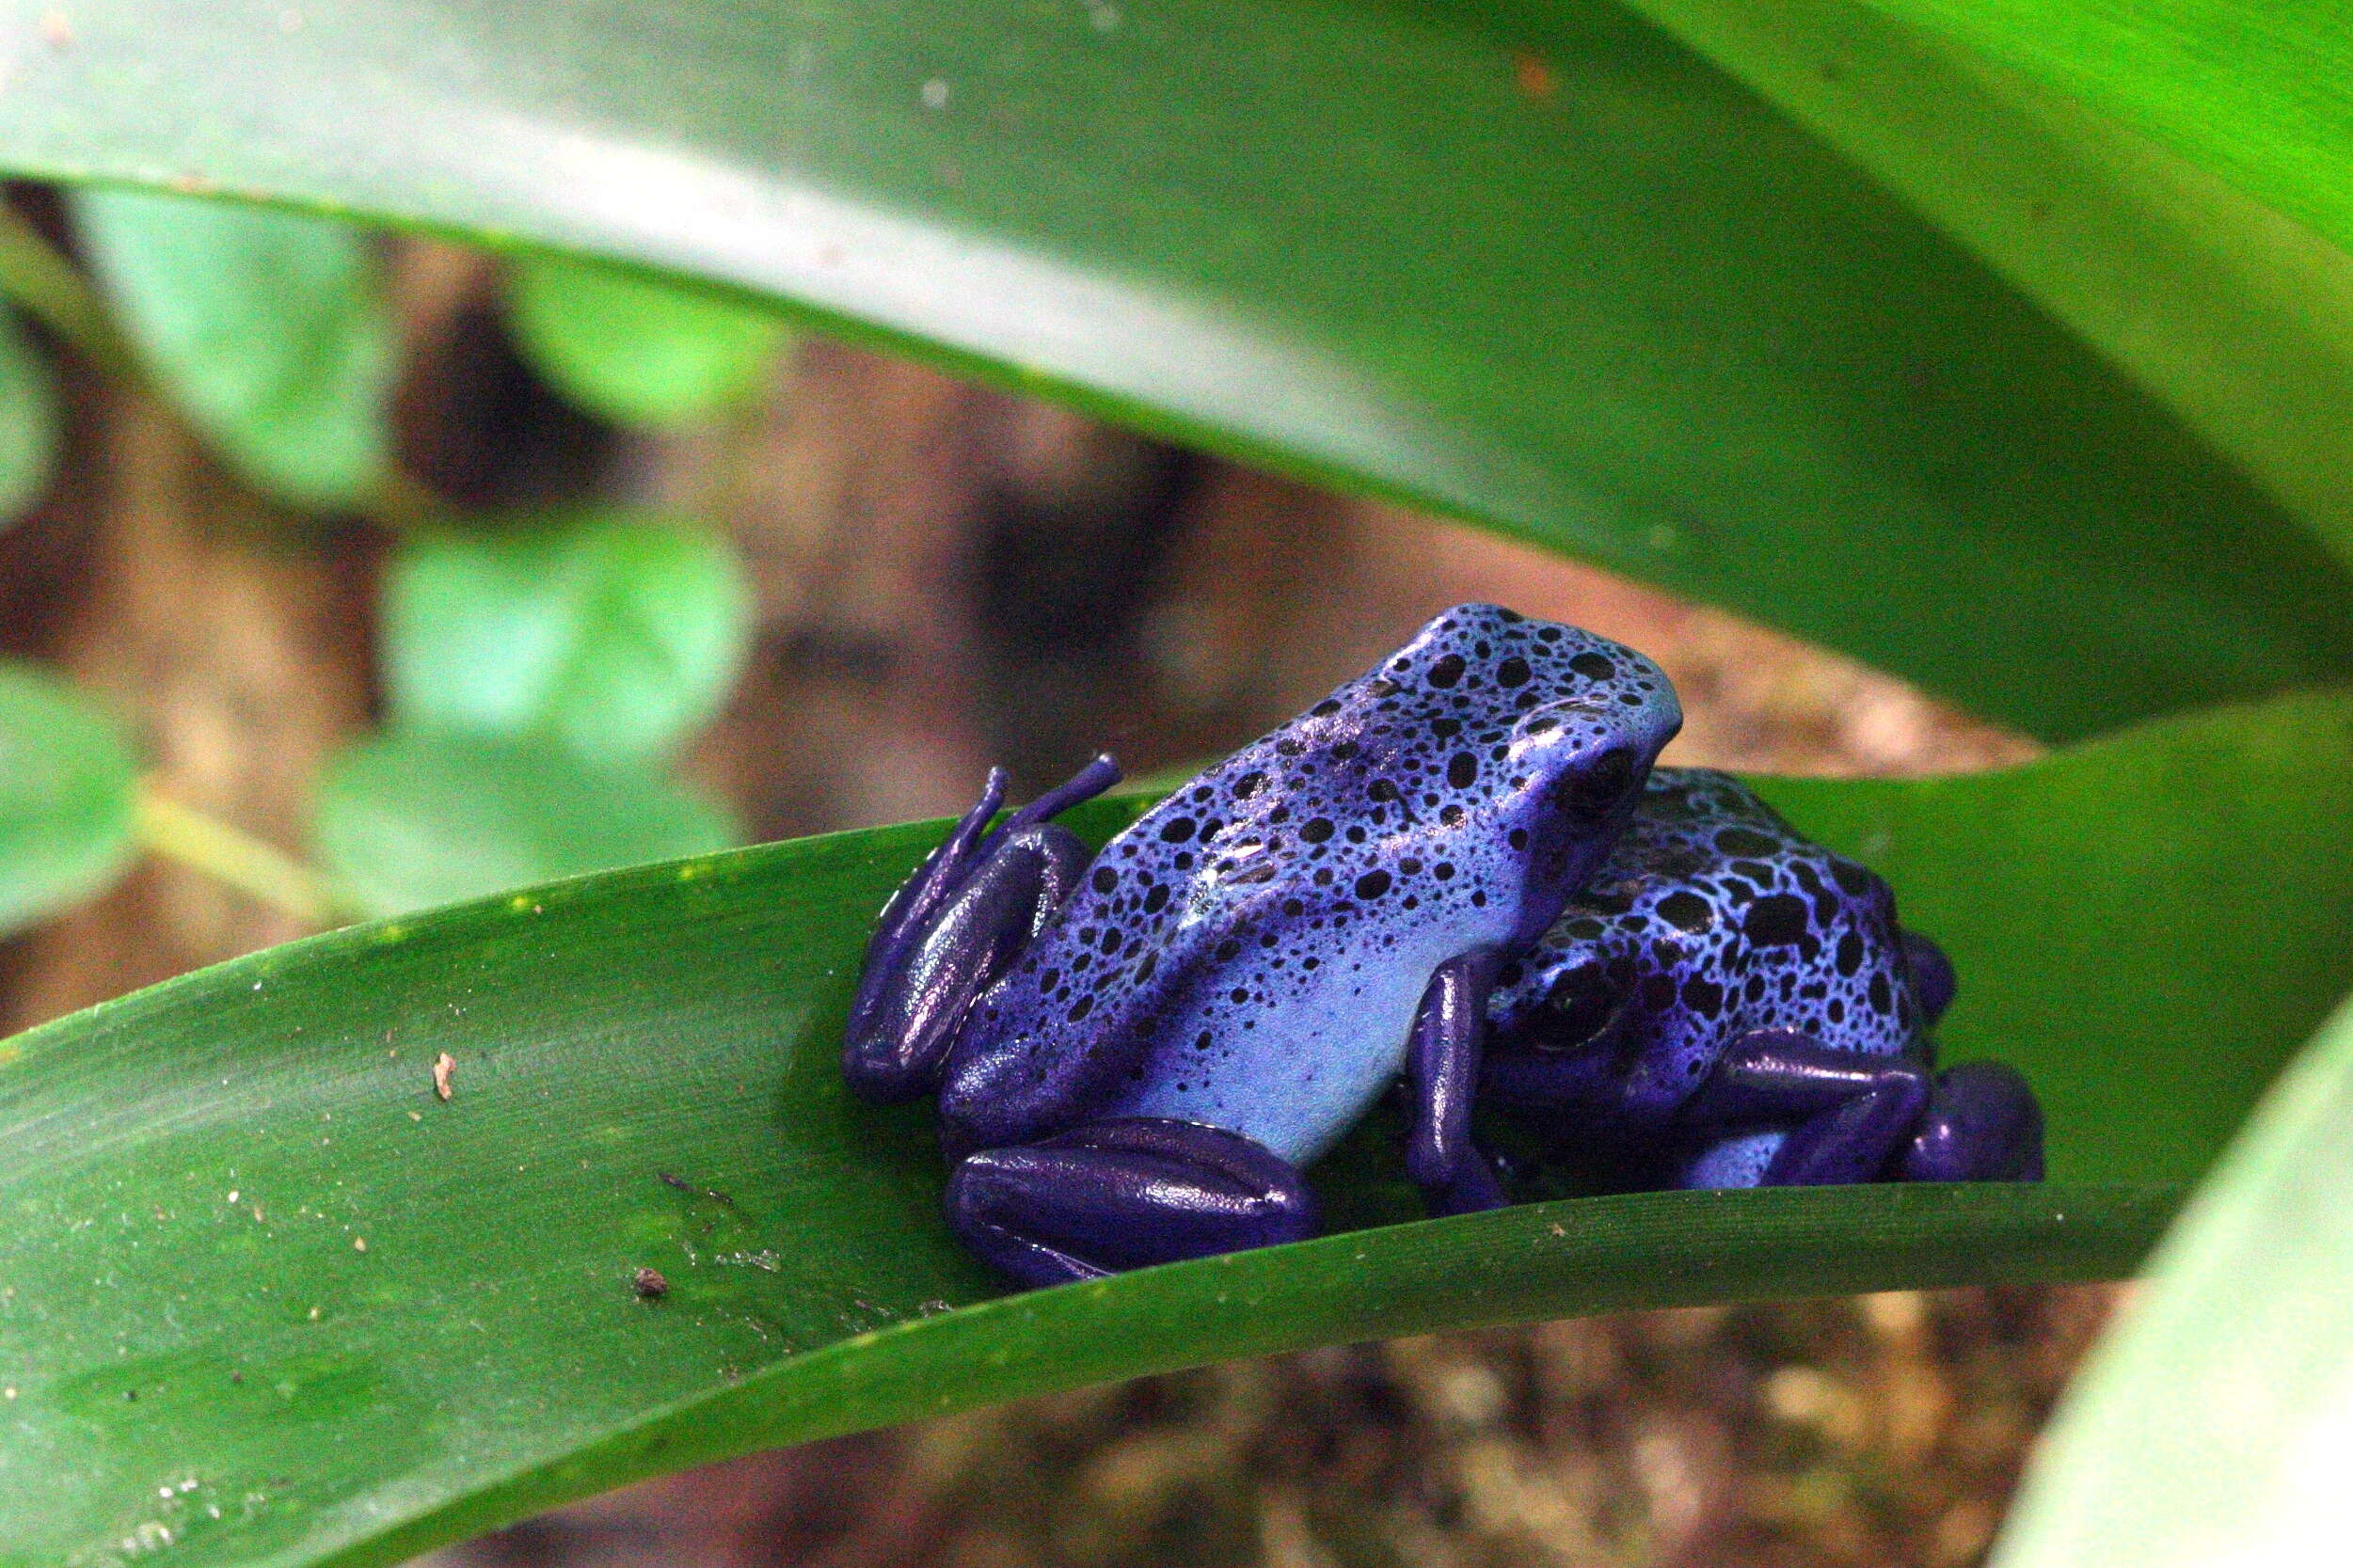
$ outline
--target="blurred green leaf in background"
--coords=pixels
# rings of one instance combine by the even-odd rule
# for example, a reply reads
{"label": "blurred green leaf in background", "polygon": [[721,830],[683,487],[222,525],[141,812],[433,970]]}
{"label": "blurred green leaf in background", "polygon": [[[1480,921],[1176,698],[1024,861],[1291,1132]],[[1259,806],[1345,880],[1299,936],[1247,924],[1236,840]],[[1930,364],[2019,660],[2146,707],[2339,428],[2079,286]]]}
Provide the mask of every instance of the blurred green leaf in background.
{"label": "blurred green leaf in background", "polygon": [[46,492],[55,468],[60,434],[60,415],[49,368],[43,356],[27,341],[12,313],[0,309],[0,528],[16,519]]}
{"label": "blurred green leaf in background", "polygon": [[723,296],[711,291],[576,259],[535,255],[516,261],[508,283],[510,316],[518,343],[543,376],[583,409],[621,425],[664,428],[723,414],[755,395],[789,348],[791,333],[772,309]]}
{"label": "blurred green leaf in background", "polygon": [[2353,1013],[2341,1014],[2275,1088],[2154,1260],[2155,1278],[2081,1372],[2044,1446],[1995,1561],[1997,1568],[2064,1568],[2110,1563],[2159,1568],[2329,1562],[2345,1547],[2345,1459],[2353,1441]]}
{"label": "blurred green leaf in background", "polygon": [[130,188],[78,192],[73,203],[77,229],[128,330],[162,388],[238,471],[271,495],[306,511],[338,511],[362,507],[384,481],[389,462],[388,398],[394,372],[393,344],[369,241],[347,224],[317,217]]}
{"label": "blurred green leaf in background", "polygon": [[411,535],[401,543],[386,583],[382,658],[393,723],[401,729],[545,740],[594,763],[648,763],[666,759],[685,736],[712,719],[743,667],[753,628],[751,594],[731,546],[692,520],[587,507]]}
{"label": "blurred green leaf in background", "polygon": [[38,667],[16,660],[0,660],[0,933],[12,931],[101,890],[125,867],[135,847],[135,759],[121,727],[88,699]]}

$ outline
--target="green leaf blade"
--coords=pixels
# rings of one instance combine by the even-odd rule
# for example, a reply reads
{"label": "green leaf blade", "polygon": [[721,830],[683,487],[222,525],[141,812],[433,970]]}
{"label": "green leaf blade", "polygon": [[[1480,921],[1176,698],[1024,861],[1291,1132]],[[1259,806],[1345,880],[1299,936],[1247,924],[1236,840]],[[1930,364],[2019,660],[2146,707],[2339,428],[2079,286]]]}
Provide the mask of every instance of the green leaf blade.
{"label": "green leaf blade", "polygon": [[2353,398],[2353,257],[2199,166],[2047,85],[1941,36],[1890,18],[1865,0],[1636,0],[1634,5],[1818,132],[2126,369],[2280,499],[2342,561],[2353,561],[2353,430],[2343,413]]}
{"label": "green leaf blade", "polygon": [[497,0],[422,23],[391,0],[334,0],[291,35],[268,17],[179,0],[98,0],[76,10],[72,52],[41,47],[39,5],[0,7],[26,67],[0,105],[0,166],[74,178],[188,170],[245,192],[693,274],[791,300],[815,318],[1286,471],[1423,501],[1825,641],[2034,734],[2056,737],[2353,671],[2353,580],[2288,516],[2141,393],[1864,177],[1656,31],[1597,4],[1561,4],[1540,18],[1334,0],[1272,9],[1227,0],[1178,0],[1101,34],[1081,15],[997,1],[772,14],[701,0],[661,17],[609,0]]}
{"label": "green leaf blade", "polygon": [[[2025,1069],[2046,1104],[2053,1175],[2094,1182],[2151,1174],[2192,1180],[2240,1124],[2282,1058],[2319,1025],[2353,979],[2353,879],[2345,865],[2353,832],[2353,701],[2336,693],[2310,693],[2118,733],[2005,773],[1916,781],[1765,780],[1763,793],[1807,832],[1879,869],[1898,890],[1904,921],[1948,946],[1962,978],[1960,996],[1938,1030],[1948,1057],[1999,1056]],[[2268,935],[2252,947],[2215,939],[2218,927]],[[2106,1066],[2102,1056],[2126,1039],[2131,1053]]]}
{"label": "green leaf blade", "polygon": [[388,399],[394,371],[392,337],[364,238],[345,225],[320,218],[129,189],[82,191],[73,201],[76,225],[127,327],[167,391],[239,471],[262,489],[300,508],[326,511],[358,507],[380,486],[389,460]]}
{"label": "green leaf blade", "polygon": [[122,872],[135,851],[136,759],[119,725],[73,689],[36,667],[15,660],[0,660],[0,932],[13,931],[102,890]]}
{"label": "green leaf blade", "polygon": [[[942,828],[916,824],[638,868],[340,932],[172,982],[0,1046],[0,1182],[11,1217],[0,1230],[0,1379],[19,1388],[0,1451],[0,1496],[40,1487],[43,1509],[0,1512],[0,1563],[56,1561],[160,1521],[186,1563],[383,1563],[550,1502],[676,1465],[1016,1393],[1331,1338],[1640,1306],[1992,1279],[2080,1278],[2127,1268],[2296,1035],[2343,987],[2353,810],[2352,699],[2329,696],[2179,720],[1978,780],[1770,785],[1797,818],[1884,864],[1908,910],[1956,950],[1964,985],[1948,1044],[2021,1060],[2054,1110],[2052,1186],[1645,1196],[1344,1233],[1317,1243],[963,1310],[995,1292],[936,1217],[943,1171],[923,1107],[879,1113],[850,1101],[838,1075],[839,1029],[868,922]],[[2257,1009],[2187,968],[2160,1026],[2112,1005],[2164,952],[2113,932],[2118,907],[2202,939],[2248,973],[2276,961],[2277,997]],[[1141,807],[1134,796],[1073,814],[1098,839]],[[2126,1117],[2194,1098],[2160,1148]],[[645,1265],[668,1276],[666,1299],[640,1301],[630,1280]],[[453,1057],[452,1099],[436,1097],[432,1065]],[[2224,780],[2232,806],[2200,844]]]}
{"label": "green leaf blade", "polygon": [[617,424],[672,428],[725,412],[754,396],[789,345],[789,330],[772,311],[679,285],[600,265],[549,256],[518,259],[507,283],[510,315],[519,345],[545,377],[580,407]]}
{"label": "green leaf blade", "polygon": [[2276,1088],[2153,1259],[2150,1283],[2078,1377],[2042,1445],[1994,1560],[1997,1568],[2094,1568],[2327,1560],[2344,1546],[2344,1472],[2353,1357],[2353,1013],[2340,1013]]}
{"label": "green leaf blade", "polygon": [[1877,9],[1952,38],[2106,109],[2345,247],[2353,249],[2353,190],[2342,176],[2353,150],[2353,38],[2334,0],[2136,0],[2128,5],[2086,6],[2045,0],[1868,0]]}
{"label": "green leaf blade", "polygon": [[347,898],[364,914],[396,914],[516,886],[644,862],[716,851],[737,842],[739,832],[724,812],[642,767],[590,765],[543,746],[469,737],[385,736],[350,748],[332,762],[320,786],[312,837],[318,855]]}
{"label": "green leaf blade", "polygon": [[395,724],[419,731],[546,739],[595,764],[658,762],[716,713],[749,655],[753,595],[726,541],[699,524],[612,509],[575,508],[477,530],[415,535],[402,543],[387,584],[384,662]]}

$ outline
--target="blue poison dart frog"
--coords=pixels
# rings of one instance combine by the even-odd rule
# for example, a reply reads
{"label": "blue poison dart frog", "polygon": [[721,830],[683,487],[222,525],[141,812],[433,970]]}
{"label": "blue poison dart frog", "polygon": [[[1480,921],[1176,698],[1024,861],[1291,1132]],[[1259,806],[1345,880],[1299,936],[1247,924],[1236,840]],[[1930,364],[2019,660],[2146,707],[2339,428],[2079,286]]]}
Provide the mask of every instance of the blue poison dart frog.
{"label": "blue poison dart frog", "polygon": [[[976,1256],[1025,1283],[1044,1284],[1305,1237],[1315,1230],[1315,1204],[1300,1174],[1402,1076],[1411,1105],[1406,1167],[1437,1212],[1477,1211],[1506,1199],[1470,1127],[1489,1010],[1507,965],[1529,1002],[1515,1021],[1513,1056],[1544,1065],[1515,1081],[1522,1107],[1572,1114],[1595,1097],[1551,1069],[1580,1053],[1546,1035],[1540,945],[1630,830],[1658,753],[1681,722],[1674,690],[1642,655],[1581,631],[1472,604],[1441,613],[1394,656],[1163,800],[1093,856],[1052,817],[1118,781],[1106,756],[989,830],[1005,790],[1002,772],[882,911],[851,1007],[843,1063],[851,1090],[878,1104],[938,1095],[949,1224]],[[1876,1088],[1847,1052],[1849,1100]],[[1784,1096],[1775,1126],[1811,1127]],[[1828,1082],[1807,1056],[1799,1070],[1820,1092]]]}
{"label": "blue poison dart frog", "polygon": [[878,1103],[938,1094],[951,1226],[979,1258],[1024,1281],[1041,1284],[1309,1236],[1317,1219],[1300,1170],[1355,1123],[1402,1072],[1412,1086],[1407,1171],[1440,1212],[1495,1207],[1504,1196],[1469,1132],[1486,1006],[1499,969],[1547,931],[1625,830],[1657,754],[1681,723],[1674,689],[1651,661],[1609,641],[1492,606],[1468,604],[1436,617],[1392,657],[1161,801],[1093,856],[1051,816],[1118,780],[1106,756],[984,833],[1003,793],[1002,774],[883,911],[850,1015],[844,1067],[851,1089]]}
{"label": "blue poison dart frog", "polygon": [[2042,1116],[2022,1077],[1999,1062],[1971,1062],[1935,1072],[1931,1029],[1955,994],[1953,968],[1933,942],[1899,926],[1891,890],[1870,871],[1804,839],[1748,788],[1718,771],[1664,768],[1652,772],[1631,826],[1547,934],[1505,964],[1490,995],[1481,1102],[1527,1112],[1591,1172],[1623,1186],[1726,1187],[1901,1180],[2040,1180]]}

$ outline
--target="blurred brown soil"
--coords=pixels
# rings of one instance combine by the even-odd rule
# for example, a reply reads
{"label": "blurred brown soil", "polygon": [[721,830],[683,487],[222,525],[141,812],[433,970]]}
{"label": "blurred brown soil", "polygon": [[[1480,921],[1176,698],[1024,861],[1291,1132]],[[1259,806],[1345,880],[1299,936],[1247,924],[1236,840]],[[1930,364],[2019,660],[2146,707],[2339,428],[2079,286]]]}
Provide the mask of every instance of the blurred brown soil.
{"label": "blurred brown soil", "polygon": [[[406,246],[401,274],[418,366],[404,408],[420,471],[469,503],[520,503],[580,488],[722,515],[740,541],[760,597],[758,650],[734,703],[688,762],[765,837],[961,810],[992,759],[1034,789],[1107,744],[1138,774],[1211,757],[1299,709],[1451,602],[1485,597],[1600,630],[1658,657],[1683,693],[1690,722],[1671,760],[1757,769],[1862,774],[1948,771],[2013,763],[2033,749],[1841,658],[1488,535],[1226,467],[894,361],[816,342],[766,406],[732,428],[654,441],[593,430],[527,383],[501,341],[481,262],[434,245]],[[2034,1430],[2109,1305],[2108,1291],[1966,1291],[1647,1315],[1339,1349],[1146,1381],[768,1455],[628,1490],[442,1556],[439,1564],[755,1565],[1494,1564],[1966,1564],[1979,1560]],[[383,541],[365,532],[302,533],[226,485],[156,411],[78,388],[80,447],[56,499],[0,541],[0,645],[57,659],[130,716],[155,763],[157,787],[284,847],[298,847],[305,794],[320,762],[370,721],[369,590]],[[0,1003],[12,1028],[295,933],[285,919],[180,869],[150,864],[105,899],[0,948]]]}

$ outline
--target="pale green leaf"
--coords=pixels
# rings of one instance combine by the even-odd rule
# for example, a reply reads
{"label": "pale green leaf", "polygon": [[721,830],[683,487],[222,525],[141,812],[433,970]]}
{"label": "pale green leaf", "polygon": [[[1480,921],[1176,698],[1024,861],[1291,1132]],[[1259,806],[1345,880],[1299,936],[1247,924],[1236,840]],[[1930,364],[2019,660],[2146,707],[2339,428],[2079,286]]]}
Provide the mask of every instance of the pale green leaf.
{"label": "pale green leaf", "polygon": [[519,345],[540,373],[579,406],[616,423],[661,428],[710,418],[751,400],[773,373],[791,334],[773,309],[718,295],[710,290],[591,262],[543,255],[517,260],[508,277],[509,315]]}
{"label": "pale green leaf", "polygon": [[395,367],[391,333],[369,245],[360,232],[328,219],[128,189],[79,192],[73,204],[77,230],[127,330],[164,388],[238,471],[261,488],[298,507],[321,510],[358,507],[381,484],[388,462],[387,402]]}
{"label": "pale green leaf", "polygon": [[405,538],[393,559],[385,592],[383,659],[394,724],[418,731],[543,738],[595,763],[660,760],[718,711],[744,662],[753,627],[751,594],[732,547],[712,531],[688,520],[605,508],[572,508]]}
{"label": "pale green leaf", "polygon": [[651,771],[631,766],[595,767],[545,745],[473,738],[393,736],[360,743],[335,759],[321,783],[312,839],[319,858],[346,898],[363,913],[391,914],[533,882],[725,847],[737,832],[723,810]]}
{"label": "pale green leaf", "polygon": [[17,660],[0,660],[0,932],[11,931],[101,891],[119,875],[135,851],[135,758],[120,726],[87,697],[39,667]]}

